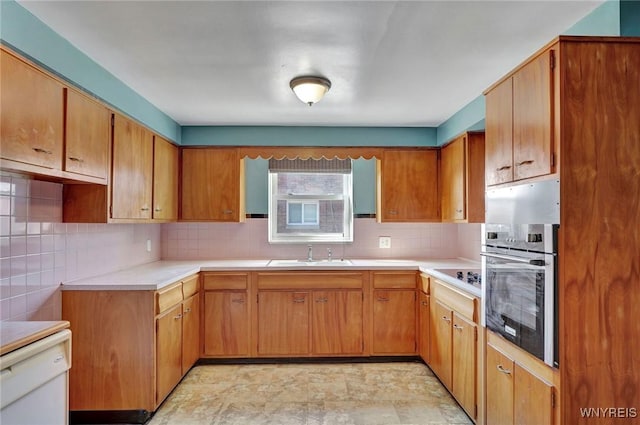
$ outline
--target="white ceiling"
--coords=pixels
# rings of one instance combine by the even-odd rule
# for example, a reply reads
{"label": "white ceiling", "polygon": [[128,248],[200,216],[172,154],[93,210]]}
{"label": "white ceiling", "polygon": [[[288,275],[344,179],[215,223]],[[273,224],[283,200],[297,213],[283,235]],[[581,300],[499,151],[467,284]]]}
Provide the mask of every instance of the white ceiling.
{"label": "white ceiling", "polygon": [[[490,85],[532,53],[596,8],[602,1],[573,0],[537,1],[107,1],[23,1],[18,2],[62,36],[181,125],[298,125],[369,126],[437,126],[478,96]],[[331,80],[332,88],[323,100],[311,107],[297,100],[288,85],[293,77],[307,74],[323,75]]]}

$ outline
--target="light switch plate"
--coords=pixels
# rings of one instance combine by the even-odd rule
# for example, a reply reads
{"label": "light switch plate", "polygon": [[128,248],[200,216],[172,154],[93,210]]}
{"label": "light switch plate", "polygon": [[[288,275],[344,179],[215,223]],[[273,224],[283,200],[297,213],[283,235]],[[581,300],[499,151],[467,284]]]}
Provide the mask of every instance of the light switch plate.
{"label": "light switch plate", "polygon": [[151,240],[147,240],[146,243],[146,248],[147,252],[151,252]]}
{"label": "light switch plate", "polygon": [[379,239],[379,248],[386,249],[392,248],[391,247],[391,237],[387,236],[380,236]]}

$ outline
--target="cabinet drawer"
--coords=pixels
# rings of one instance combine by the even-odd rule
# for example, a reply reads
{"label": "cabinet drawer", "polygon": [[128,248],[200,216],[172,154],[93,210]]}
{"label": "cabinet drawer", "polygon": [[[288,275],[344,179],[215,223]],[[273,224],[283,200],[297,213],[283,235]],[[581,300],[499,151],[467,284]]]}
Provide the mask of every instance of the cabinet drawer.
{"label": "cabinet drawer", "polygon": [[197,274],[186,278],[182,280],[182,290],[183,298],[186,299],[198,292],[198,276]]}
{"label": "cabinet drawer", "polygon": [[165,288],[164,288],[156,293],[156,309],[155,313],[159,314],[164,311],[182,301],[183,297],[182,292],[182,282],[177,282]]}
{"label": "cabinet drawer", "polygon": [[434,278],[431,288],[432,294],[439,301],[469,320],[478,323],[479,319],[478,303],[478,299],[470,295],[464,293]]}
{"label": "cabinet drawer", "polygon": [[203,284],[204,290],[238,289],[248,289],[248,273],[221,273],[209,274],[205,273],[203,276]]}
{"label": "cabinet drawer", "polygon": [[410,289],[416,288],[416,273],[414,272],[407,273],[389,272],[373,272],[373,287],[378,288],[395,289],[399,288]]}
{"label": "cabinet drawer", "polygon": [[293,272],[288,273],[259,273],[257,279],[257,285],[258,289],[358,289],[362,288],[363,277],[362,273],[351,273],[313,272],[307,273]]}
{"label": "cabinet drawer", "polygon": [[423,273],[421,273],[420,276],[419,285],[419,289],[426,294],[430,294],[430,276]]}

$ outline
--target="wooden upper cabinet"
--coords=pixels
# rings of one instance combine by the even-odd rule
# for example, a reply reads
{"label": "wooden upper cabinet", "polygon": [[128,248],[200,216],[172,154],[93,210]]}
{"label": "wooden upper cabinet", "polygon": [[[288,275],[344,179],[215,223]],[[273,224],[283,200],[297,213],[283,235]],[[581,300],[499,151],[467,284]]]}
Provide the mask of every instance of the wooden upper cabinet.
{"label": "wooden upper cabinet", "polygon": [[151,219],[153,162],[153,136],[148,130],[136,123],[115,113],[113,131],[113,163],[112,186],[112,206],[111,219]]}
{"label": "wooden upper cabinet", "polygon": [[486,92],[486,182],[488,186],[550,174],[554,172],[554,115],[553,111],[554,95],[554,86],[555,50],[551,48],[546,50],[519,68],[511,75]]}
{"label": "wooden upper cabinet", "polygon": [[378,221],[395,222],[425,222],[440,221],[439,170],[438,150],[424,149],[385,149],[382,158],[378,164],[378,186],[377,215]]}
{"label": "wooden upper cabinet", "polygon": [[64,160],[64,171],[85,175],[107,180],[109,171],[110,129],[111,113],[107,108],[86,96],[71,89],[67,89],[66,104],[66,140]]}
{"label": "wooden upper cabinet", "polygon": [[518,180],[552,173],[553,122],[552,108],[553,96],[553,87],[552,68],[554,64],[554,50],[548,50],[527,64],[513,75],[513,152],[514,180]]}
{"label": "wooden upper cabinet", "polygon": [[3,50],[0,57],[0,89],[1,95],[0,152],[1,158],[46,168],[62,170],[63,128],[64,118],[64,88],[62,84]]}
{"label": "wooden upper cabinet", "polygon": [[237,149],[231,148],[184,148],[182,153],[181,206],[181,220],[190,221],[220,221],[239,222],[245,220],[244,199],[244,160],[239,157]]}
{"label": "wooden upper cabinet", "polygon": [[178,216],[178,196],[179,152],[178,147],[169,142],[158,135],[154,136],[153,171],[153,207],[152,216],[154,220],[172,221],[176,221]]}
{"label": "wooden upper cabinet", "polygon": [[484,132],[467,132],[446,145],[441,149],[442,213],[442,221],[461,222],[484,222],[484,196],[485,188],[484,181],[485,173]]}

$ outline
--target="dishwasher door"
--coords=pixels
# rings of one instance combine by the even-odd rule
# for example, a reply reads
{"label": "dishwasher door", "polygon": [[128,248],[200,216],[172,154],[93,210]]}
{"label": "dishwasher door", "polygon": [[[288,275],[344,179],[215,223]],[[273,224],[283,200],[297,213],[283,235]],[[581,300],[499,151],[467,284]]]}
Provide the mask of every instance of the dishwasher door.
{"label": "dishwasher door", "polygon": [[0,424],[23,425],[35,425],[68,424],[68,370],[71,365],[71,331],[63,330],[6,354],[0,358]]}

